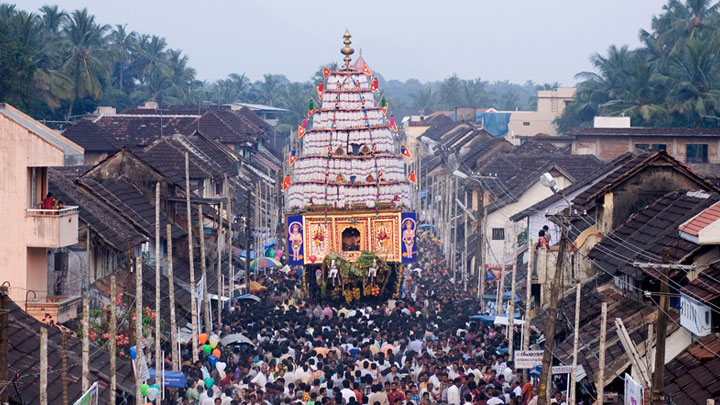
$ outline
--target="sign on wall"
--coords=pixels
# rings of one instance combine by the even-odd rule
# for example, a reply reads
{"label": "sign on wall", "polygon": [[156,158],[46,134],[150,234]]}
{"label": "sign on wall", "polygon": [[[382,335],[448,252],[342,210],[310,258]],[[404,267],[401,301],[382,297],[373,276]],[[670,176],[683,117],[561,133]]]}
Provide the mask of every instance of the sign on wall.
{"label": "sign on wall", "polygon": [[680,303],[680,322],[682,326],[697,336],[708,336],[711,332],[711,311],[709,307],[683,294],[682,293]]}

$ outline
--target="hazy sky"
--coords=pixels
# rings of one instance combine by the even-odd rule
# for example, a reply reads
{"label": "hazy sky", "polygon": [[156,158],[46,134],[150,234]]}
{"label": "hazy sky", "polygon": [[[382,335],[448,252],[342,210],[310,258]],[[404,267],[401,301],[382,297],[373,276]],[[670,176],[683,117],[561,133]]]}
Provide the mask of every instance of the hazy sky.
{"label": "hazy sky", "polygon": [[324,63],[341,60],[341,38],[346,26],[351,31],[356,52],[361,48],[369,66],[389,79],[440,80],[455,72],[462,78],[480,77],[487,80],[554,82],[572,86],[575,73],[590,69],[589,56],[596,52],[604,52],[610,44],[638,46],[637,34],[640,28],[649,29],[652,16],[658,14],[667,0],[417,0],[413,1],[383,0],[318,1],[304,0],[203,0],[199,1],[181,0],[58,0],[50,3],[44,0],[16,0],[19,9],[34,10],[46,4],[57,4],[67,10],[85,7],[103,24],[126,24],[130,30],[167,37],[168,46],[186,51],[201,80],[216,80],[234,72],[244,73],[253,80],[260,79],[263,73],[282,73],[292,80],[305,81]]}

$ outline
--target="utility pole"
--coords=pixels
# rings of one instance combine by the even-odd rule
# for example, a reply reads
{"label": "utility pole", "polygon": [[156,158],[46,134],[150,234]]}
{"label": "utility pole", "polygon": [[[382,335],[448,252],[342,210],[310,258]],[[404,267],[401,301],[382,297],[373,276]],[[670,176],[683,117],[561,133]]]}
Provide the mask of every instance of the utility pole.
{"label": "utility pole", "polygon": [[155,209],[155,313],[155,321],[154,325],[155,331],[155,351],[156,385],[163,387],[162,380],[162,374],[163,367],[160,344],[161,337],[160,332],[160,328],[161,312],[160,308],[161,304],[161,279],[160,260],[161,256],[160,247],[160,183],[156,182]]}
{"label": "utility pole", "polygon": [[41,334],[40,339],[40,405],[47,405],[47,395],[48,377],[47,373],[48,363],[48,351],[47,332],[47,328],[41,326],[40,330]]}
{"label": "utility pole", "polygon": [[547,385],[550,381],[552,363],[557,311],[565,257],[568,242],[567,235],[569,208],[562,216],[561,236],[553,283],[551,287],[550,305],[548,311],[548,319],[546,324],[544,352],[543,355],[541,376],[540,376],[538,405],[545,405],[549,403],[549,399],[550,389]]}
{"label": "utility pole", "polygon": [[514,347],[514,326],[515,299],[517,276],[517,259],[518,253],[517,238],[513,229],[512,238],[513,250],[512,265],[511,288],[511,295],[509,303],[508,313],[509,331],[508,329],[509,351],[509,358],[513,361]]}
{"label": "utility pole", "polygon": [[235,275],[234,266],[232,258],[232,234],[233,230],[232,226],[231,211],[232,203],[231,205],[232,198],[228,190],[227,196],[228,200],[227,205],[226,220],[227,224],[226,241],[227,256],[229,272],[229,279],[228,283],[229,289],[229,298],[232,299],[234,291],[234,285]]}
{"label": "utility pole", "polygon": [[[61,363],[62,369],[61,374],[62,380],[62,405],[68,405],[68,377],[67,373],[68,369],[67,360],[67,334],[61,331]],[[114,381],[114,375],[112,367],[113,365],[112,356],[111,359],[111,388]],[[111,395],[111,405],[115,405],[114,398],[114,391]],[[115,355],[112,352],[111,355]]]}
{"label": "utility pole", "polygon": [[86,392],[89,388],[90,385],[89,368],[89,301],[87,297],[83,297],[83,322],[82,329],[83,333],[82,340],[82,393]]}
{"label": "utility pole", "polygon": [[[468,216],[467,212],[465,212],[464,219],[464,246],[463,253],[462,270],[463,290],[467,293],[467,263],[468,241],[469,232],[468,225]],[[468,199],[467,192],[463,187],[465,211],[467,211],[468,204],[467,199]]]}
{"label": "utility pole", "polygon": [[[115,405],[116,387],[116,349],[117,319],[117,303],[116,305],[117,296],[116,275],[112,273],[110,283],[110,314],[109,337],[110,363],[110,387],[109,392],[111,405]],[[66,340],[63,332],[63,345],[65,345]],[[66,362],[66,356],[62,359]]]}
{"label": "utility pole", "polygon": [[172,245],[172,227],[170,223],[166,224],[167,242],[168,273],[169,285],[170,325],[171,333],[172,355],[172,363],[174,371],[180,371],[180,356],[177,344],[178,336],[178,332],[176,323],[174,277]]}
{"label": "utility pole", "polygon": [[192,358],[193,362],[198,362],[198,319],[196,299],[196,288],[194,268],[193,246],[192,239],[192,216],[190,200],[189,161],[189,156],[187,151],[185,154],[185,164],[186,208],[188,231],[188,252],[189,264],[190,286],[192,337]]}
{"label": "utility pole", "polygon": [[[652,388],[652,404],[661,404],[664,393],[664,370],[665,350],[667,326],[667,315],[669,300],[669,266],[662,266],[661,270],[662,274],[659,301],[659,312],[657,317],[655,363]],[[664,264],[670,263],[670,249],[666,247],[663,250],[662,259]]]}
{"label": "utility pole", "polygon": [[599,366],[597,378],[595,385],[596,385],[597,401],[596,400],[597,405],[603,405],[604,389],[605,361],[606,342],[607,324],[607,302],[603,302],[601,309],[601,318],[602,320],[600,334],[599,361]]}
{"label": "utility pole", "polygon": [[219,327],[222,325],[222,299],[221,299],[223,291],[222,276],[222,250],[221,246],[222,238],[222,222],[223,214],[222,216],[223,206],[222,201],[219,205],[218,213],[217,240],[217,297],[217,323]]}
{"label": "utility pole", "polygon": [[487,211],[486,201],[489,199],[489,191],[487,190],[478,189],[478,219],[476,224],[478,243],[478,258],[479,256],[477,273],[478,281],[478,297],[480,300],[481,310],[485,309],[484,297],[485,291],[485,267],[486,260],[484,252]]}
{"label": "utility pole", "polygon": [[9,363],[8,361],[9,317],[8,301],[9,287],[3,284],[0,288],[0,404],[5,404],[9,403]]}
{"label": "utility pole", "polygon": [[502,317],[502,308],[504,303],[504,299],[503,295],[505,286],[505,268],[507,261],[506,255],[507,253],[507,228],[504,228],[504,235],[503,247],[502,262],[500,266],[500,278],[497,282],[497,298],[496,302],[497,310],[497,315]]}
{"label": "utility pole", "polygon": [[569,404],[576,404],[576,376],[578,352],[579,337],[580,307],[581,287],[581,283],[578,282],[576,286],[576,296],[575,309],[574,328],[573,351],[572,373],[570,377],[569,390]]}
{"label": "utility pole", "polygon": [[245,277],[246,293],[250,293],[250,269],[251,235],[251,212],[252,206],[251,201],[251,191],[250,187],[248,187],[246,199],[246,242],[245,273]]}
{"label": "utility pole", "polygon": [[143,397],[141,392],[142,378],[142,360],[144,355],[143,340],[143,336],[142,313],[143,309],[142,302],[142,261],[141,257],[137,257],[135,261],[135,277],[136,281],[135,298],[136,305],[135,312],[135,344],[136,354],[135,365],[136,403],[140,403]]}
{"label": "utility pole", "polygon": [[204,316],[205,330],[208,335],[212,334],[212,326],[210,320],[210,308],[207,291],[208,291],[208,285],[209,281],[207,276],[206,265],[204,226],[203,221],[203,206],[198,204],[199,232],[200,260],[203,284],[202,287],[202,300]]}
{"label": "utility pole", "polygon": [[532,297],[531,293],[532,283],[532,276],[534,264],[534,252],[532,239],[529,233],[529,226],[528,228],[528,261],[526,279],[526,291],[525,314],[525,322],[523,326],[524,330],[522,346],[523,350],[529,350],[530,334],[530,322],[531,318],[530,314],[531,310],[531,301]]}

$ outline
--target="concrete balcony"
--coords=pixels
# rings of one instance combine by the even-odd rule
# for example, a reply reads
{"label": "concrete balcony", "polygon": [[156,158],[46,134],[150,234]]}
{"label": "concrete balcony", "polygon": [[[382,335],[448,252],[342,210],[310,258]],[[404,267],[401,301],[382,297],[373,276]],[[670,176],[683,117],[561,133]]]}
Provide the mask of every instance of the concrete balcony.
{"label": "concrete balcony", "polygon": [[74,206],[55,210],[37,209],[26,209],[25,223],[26,245],[32,247],[58,248],[73,245],[78,243],[78,207]]}
{"label": "concrete balcony", "polygon": [[47,297],[27,299],[25,307],[25,311],[30,315],[42,322],[49,323],[62,323],[76,318],[78,314],[78,309],[80,297],[74,296],[45,296]]}

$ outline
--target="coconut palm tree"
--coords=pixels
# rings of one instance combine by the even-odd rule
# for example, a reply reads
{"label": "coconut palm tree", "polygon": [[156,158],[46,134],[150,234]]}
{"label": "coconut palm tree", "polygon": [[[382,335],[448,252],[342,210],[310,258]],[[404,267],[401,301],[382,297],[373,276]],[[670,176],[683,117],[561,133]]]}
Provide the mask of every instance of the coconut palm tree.
{"label": "coconut palm tree", "polygon": [[677,114],[681,120],[678,124],[690,126],[720,126],[718,119],[720,115],[720,54],[720,42],[696,39],[690,39],[680,52],[671,56],[668,67],[668,71],[662,73],[661,76],[667,84],[670,90],[667,95],[667,102],[670,112]]}
{"label": "coconut palm tree", "polygon": [[68,15],[56,5],[52,6],[47,5],[40,8],[39,10],[42,16],[42,26],[44,31],[48,34],[52,36],[56,36],[62,26],[66,21]]}
{"label": "coconut palm tree", "polygon": [[127,24],[123,25],[117,24],[107,38],[115,61],[115,67],[112,74],[117,74],[116,80],[118,89],[122,91],[124,86],[125,73],[129,72],[130,64],[133,54],[136,50],[138,45],[137,38],[137,34],[133,31],[128,32],[126,28]]}
{"label": "coconut palm tree", "polygon": [[263,74],[263,81],[259,81],[255,83],[254,88],[258,102],[266,105],[275,106],[279,104],[280,92],[282,89],[282,84],[278,75],[268,74]]}
{"label": "coconut palm tree", "polygon": [[[166,49],[167,45],[165,38],[159,37],[155,35],[151,36],[144,35],[140,37],[139,46],[140,51],[137,60],[137,65],[138,74],[144,84],[155,72],[159,72],[168,77],[171,73],[167,61]],[[153,80],[157,80],[156,76]]]}
{"label": "coconut palm tree", "polygon": [[69,21],[63,28],[63,34],[69,47],[68,57],[63,65],[62,70],[71,78],[73,85],[73,93],[68,108],[66,119],[71,116],[75,101],[81,98],[90,97],[97,100],[102,96],[102,80],[108,76],[108,69],[102,60],[108,56],[108,52],[103,49],[105,42],[104,34],[109,29],[109,25],[100,25],[95,22],[95,17],[89,14],[86,8],[72,12]]}
{"label": "coconut palm tree", "polygon": [[436,103],[436,94],[432,90],[431,86],[428,86],[419,90],[412,95],[412,106],[413,110],[417,113],[428,114],[434,112]]}

